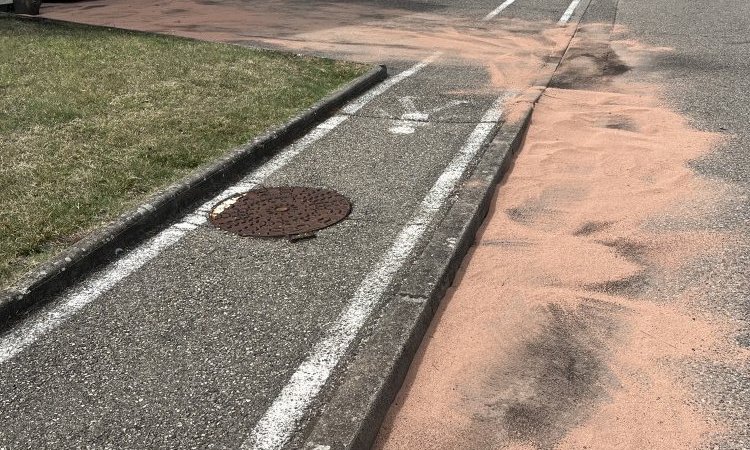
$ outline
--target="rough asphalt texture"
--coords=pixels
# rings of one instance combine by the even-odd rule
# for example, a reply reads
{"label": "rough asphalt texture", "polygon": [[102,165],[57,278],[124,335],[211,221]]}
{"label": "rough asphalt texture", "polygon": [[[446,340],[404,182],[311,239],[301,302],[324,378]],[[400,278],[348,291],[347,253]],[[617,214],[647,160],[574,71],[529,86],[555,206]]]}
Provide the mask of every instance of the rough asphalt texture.
{"label": "rough asphalt texture", "polygon": [[[747,93],[750,87],[750,3],[730,0],[685,2],[677,0],[663,0],[657,4],[642,0],[621,3],[616,22],[625,26],[634,38],[653,45],[672,47],[674,51],[653,62],[654,69],[667,75],[670,90],[664,93],[674,107],[693,120],[693,125],[700,129],[726,134],[727,140],[718,150],[695,162],[692,167],[701,175],[730,182],[732,202],[719,207],[709,223],[676,225],[687,228],[710,228],[734,230],[739,238],[728,246],[723,253],[712,255],[694,266],[678,280],[688,286],[700,286],[707,292],[712,292],[711,300],[695,307],[745,322],[744,330],[736,338],[741,347],[750,348],[750,130],[750,109],[747,105]],[[750,366],[743,371],[720,365],[705,366],[697,363],[685,371],[685,383],[694,387],[696,404],[717,412],[730,428],[726,434],[716,439],[708,448],[735,449],[750,449]]]}
{"label": "rough asphalt texture", "polygon": [[[269,185],[294,184],[333,188],[352,199],[355,209],[347,221],[319,233],[316,239],[296,242],[242,239],[205,226],[194,231],[55,330],[0,367],[0,409],[3,413],[0,447],[33,448],[237,448],[313,346],[339,314],[365,274],[375,265],[497,94],[449,95],[448,91],[469,91],[489,82],[482,68],[430,66],[373,102],[264,182]],[[616,19],[642,40],[678,50],[659,66],[674,76],[673,101],[699,125],[712,130],[724,127],[735,136],[723,150],[695,164],[705,174],[737,181],[742,190],[735,213],[716,218],[716,226],[748,227],[748,158],[746,153],[748,113],[738,87],[747,87],[747,58],[736,58],[740,48],[746,55],[750,10],[736,2],[661,2],[659,8],[639,0],[617,10]],[[748,314],[748,278],[742,276],[750,260],[750,249],[745,238],[735,251],[695,268],[697,277],[714,285],[717,299],[711,306],[734,316]],[[736,430],[750,429],[747,409],[742,406],[750,391],[747,373],[732,373],[719,367],[698,367],[687,373],[707,393],[705,399],[738,423]],[[448,1],[396,2],[381,0],[372,4],[479,19],[496,7],[499,1],[456,2]],[[443,106],[452,99],[469,102],[431,117],[428,124],[405,136],[388,132],[402,112],[404,95],[414,96],[421,109]],[[555,22],[568,4],[562,1],[520,0],[503,17]],[[615,1],[593,0],[588,13],[614,18]],[[748,436],[735,435],[717,443],[722,448],[749,447]],[[391,66],[394,73],[409,66],[401,62]],[[740,341],[750,345],[750,330]],[[310,2],[300,2],[303,11]]]}
{"label": "rough asphalt texture", "polygon": [[[12,448],[68,448],[81,446],[127,448],[238,448],[307,354],[341,312],[366,273],[370,272],[484,114],[500,93],[448,94],[471,91],[490,82],[483,68],[442,65],[429,66],[377,99],[263,182],[268,185],[289,184],[333,188],[352,200],[354,211],[345,222],[320,232],[315,239],[293,243],[283,240],[243,239],[206,226],[198,228],[57,328],[0,367],[0,410],[5,412],[0,444]],[[454,100],[465,102],[434,114],[409,135],[389,132],[404,111],[403,96],[411,96],[419,110],[432,110]],[[415,9],[431,8],[435,12],[480,18],[497,5],[490,2],[466,8],[464,4],[413,3]],[[404,61],[389,65],[394,74],[412,64]],[[544,12],[528,8],[527,15],[555,20]]]}

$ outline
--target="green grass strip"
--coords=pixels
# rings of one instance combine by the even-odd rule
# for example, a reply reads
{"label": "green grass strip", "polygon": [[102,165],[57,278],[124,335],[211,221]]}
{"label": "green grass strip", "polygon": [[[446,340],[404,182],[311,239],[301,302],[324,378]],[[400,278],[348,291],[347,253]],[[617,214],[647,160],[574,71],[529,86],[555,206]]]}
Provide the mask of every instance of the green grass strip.
{"label": "green grass strip", "polygon": [[224,45],[90,27],[30,22],[0,17],[0,286],[7,286],[19,275],[137,203],[150,194],[229,150],[287,119],[366,70],[365,66]]}

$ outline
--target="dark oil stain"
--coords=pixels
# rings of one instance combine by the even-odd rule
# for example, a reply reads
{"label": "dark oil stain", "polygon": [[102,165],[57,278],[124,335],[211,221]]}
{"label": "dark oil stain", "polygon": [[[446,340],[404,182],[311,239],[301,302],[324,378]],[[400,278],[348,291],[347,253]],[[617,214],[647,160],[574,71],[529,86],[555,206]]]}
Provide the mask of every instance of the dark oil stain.
{"label": "dark oil stain", "polygon": [[[651,287],[652,283],[651,279],[653,274],[648,269],[644,269],[632,275],[602,282],[589,284],[584,286],[588,290],[605,293],[609,295],[624,296],[632,298],[641,295]],[[598,241],[598,243],[614,249],[618,255],[630,261],[643,266],[648,266],[648,262],[647,258],[651,247],[631,239],[619,238],[618,239],[607,241]]]}
{"label": "dark oil stain", "polygon": [[529,214],[526,208],[518,207],[515,207],[506,209],[506,213],[509,218],[514,221],[519,222],[523,222],[527,221]]}
{"label": "dark oil stain", "polygon": [[610,49],[606,57],[601,65],[602,69],[602,74],[606,76],[614,76],[621,75],[629,71],[631,68],[626,64]]}
{"label": "dark oil stain", "polygon": [[537,435],[545,429],[551,428],[554,420],[549,409],[542,406],[517,403],[507,407],[504,419],[504,425],[507,429],[510,440],[540,442]]}
{"label": "dark oil stain", "polygon": [[613,222],[607,221],[589,221],[584,224],[573,233],[574,236],[588,236],[603,230],[611,226]]}
{"label": "dark oil stain", "polygon": [[534,205],[525,205],[523,206],[515,207],[506,209],[507,216],[513,221],[525,224],[530,224],[536,221],[539,217],[541,215],[545,214],[545,210]]}
{"label": "dark oil stain", "polygon": [[582,298],[580,305],[570,309],[552,302],[540,309],[541,330],[520,345],[519,349],[509,362],[495,372],[489,382],[499,393],[487,402],[489,412],[487,417],[477,417],[477,424],[473,432],[485,432],[489,422],[496,425],[499,435],[505,435],[497,440],[531,444],[543,448],[551,448],[571,429],[587,418],[595,405],[606,397],[607,388],[615,382],[607,364],[608,350],[620,328],[619,314],[624,310],[621,306],[589,298]]}
{"label": "dark oil stain", "polygon": [[614,249],[619,255],[631,261],[642,264],[646,264],[646,258],[650,248],[646,245],[629,239],[619,238],[611,241],[599,241],[601,244]]}
{"label": "dark oil stain", "polygon": [[557,213],[559,211],[538,205],[527,204],[523,206],[510,208],[506,209],[506,213],[511,220],[527,225],[531,225]]}
{"label": "dark oil stain", "polygon": [[587,289],[593,291],[605,293],[610,295],[630,297],[636,297],[644,293],[651,285],[649,276],[646,271],[641,271],[633,275],[600,283],[589,284],[584,287]]}
{"label": "dark oil stain", "polygon": [[580,189],[562,185],[544,189],[538,198],[530,198],[521,205],[506,209],[507,216],[513,221],[527,225],[532,225],[538,222],[548,222],[551,218],[559,213],[558,207],[560,207],[583,198],[584,194]]}
{"label": "dark oil stain", "polygon": [[565,89],[575,89],[588,88],[606,82],[608,78],[623,74],[630,70],[629,66],[623,62],[613,50],[608,42],[602,42],[586,40],[574,47],[569,48],[560,66],[550,82],[550,87]]}
{"label": "dark oil stain", "polygon": [[603,124],[604,128],[621,130],[626,131],[634,132],[638,131],[638,128],[633,121],[625,117],[614,116],[606,119]]}

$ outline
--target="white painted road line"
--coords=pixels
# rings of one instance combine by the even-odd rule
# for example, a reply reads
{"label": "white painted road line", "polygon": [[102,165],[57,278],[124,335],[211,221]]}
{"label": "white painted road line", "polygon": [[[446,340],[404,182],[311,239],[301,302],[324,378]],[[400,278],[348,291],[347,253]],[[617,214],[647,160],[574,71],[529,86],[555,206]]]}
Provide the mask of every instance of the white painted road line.
{"label": "white painted road line", "polygon": [[25,323],[4,336],[0,342],[0,364],[7,362],[40,337],[56,327],[93,300],[97,298],[125,277],[155,257],[162,251],[176,243],[189,230],[183,227],[173,226],[165,230],[131,253],[115,262],[111,267],[101,274],[97,275],[63,299],[58,305],[38,319]]}
{"label": "white painted road line", "polygon": [[439,52],[434,52],[429,57],[408,69],[394,76],[389,78],[359,98],[342,108],[341,113],[350,115],[354,114],[373,99],[404,79],[413,75],[436,60],[443,53]]}
{"label": "white painted road line", "polygon": [[487,21],[491,20],[501,13],[504,10],[516,1],[517,0],[506,0],[494,10],[487,14],[482,20],[483,21]]}
{"label": "white painted road line", "polygon": [[[45,313],[18,326],[0,338],[0,364],[7,362],[46,333],[57,327],[85,306],[103,295],[123,280],[177,242],[189,232],[207,221],[207,216],[212,206],[229,197],[253,188],[269,176],[286,165],[296,156],[316,141],[325,136],[351,116],[339,114],[330,118],[316,127],[309,133],[272,158],[260,168],[184,217],[181,221],[164,230],[115,262],[101,272],[90,277],[79,286],[64,294],[54,307]],[[414,74],[435,60],[441,54],[435,53],[425,60],[383,82],[367,93],[347,105],[342,111],[349,114],[355,112],[399,82]]]}
{"label": "white painted road line", "polygon": [[121,281],[177,242],[188,233],[207,221],[207,215],[213,205],[228,197],[251,189],[268,176],[285,165],[294,157],[311,144],[326,135],[338,125],[346,120],[347,116],[337,115],[320,124],[310,133],[294,143],[269,161],[256,172],[230,187],[186,216],[178,223],[172,225],[138,247],[133,251],[115,262],[100,274],[96,274],[80,286],[63,296],[58,305],[37,319],[23,324],[0,339],[0,364],[6,362],[47,332],[55,328],[85,306],[103,295]]}
{"label": "white painted road line", "polygon": [[558,25],[566,25],[567,23],[570,19],[578,6],[581,0],[572,0],[572,1],[558,22]]}
{"label": "white painted road line", "polygon": [[349,304],[337,321],[332,325],[325,338],[317,343],[311,353],[299,367],[254,428],[242,448],[248,450],[262,450],[281,449],[290,440],[310,406],[321,390],[383,296],[397,273],[402,267],[456,187],[501,117],[506,96],[499,97],[484,115],[460,150],[423,199],[415,215],[401,231],[390,248],[375,266],[376,268],[367,274],[350,300]]}

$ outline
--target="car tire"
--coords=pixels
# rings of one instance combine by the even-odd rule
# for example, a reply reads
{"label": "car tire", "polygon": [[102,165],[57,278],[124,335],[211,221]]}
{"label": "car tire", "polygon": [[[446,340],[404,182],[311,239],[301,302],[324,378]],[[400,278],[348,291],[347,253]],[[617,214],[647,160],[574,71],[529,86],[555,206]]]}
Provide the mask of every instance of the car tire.
{"label": "car tire", "polygon": [[39,14],[40,7],[43,0],[14,0],[13,5],[14,12],[17,14],[22,14],[35,15]]}

